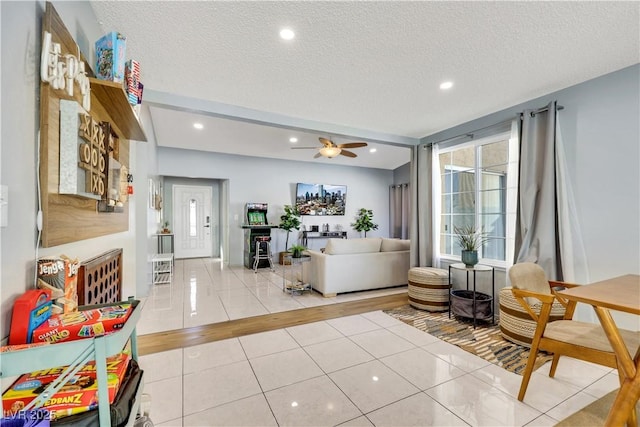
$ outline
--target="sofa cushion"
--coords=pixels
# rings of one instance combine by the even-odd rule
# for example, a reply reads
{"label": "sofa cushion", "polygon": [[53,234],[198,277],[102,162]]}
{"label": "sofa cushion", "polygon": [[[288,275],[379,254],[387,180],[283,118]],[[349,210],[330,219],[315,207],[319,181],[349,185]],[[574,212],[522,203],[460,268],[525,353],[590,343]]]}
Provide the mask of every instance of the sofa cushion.
{"label": "sofa cushion", "polygon": [[369,238],[347,239],[340,239],[330,238],[327,242],[324,254],[331,255],[366,253],[379,252],[381,245],[381,238]]}
{"label": "sofa cushion", "polygon": [[410,249],[410,240],[384,238],[383,238],[382,237],[382,241],[380,251],[382,252],[401,251]]}

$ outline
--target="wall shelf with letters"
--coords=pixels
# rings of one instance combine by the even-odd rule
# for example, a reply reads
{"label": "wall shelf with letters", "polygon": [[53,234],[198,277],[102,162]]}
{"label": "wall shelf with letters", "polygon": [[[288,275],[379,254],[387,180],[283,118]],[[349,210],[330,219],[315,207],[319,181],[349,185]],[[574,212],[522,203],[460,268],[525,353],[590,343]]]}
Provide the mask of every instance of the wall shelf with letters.
{"label": "wall shelf with letters", "polygon": [[[44,248],[129,230],[128,196],[122,189],[128,186],[130,140],[146,141],[145,133],[128,101],[122,84],[95,79],[91,68],[51,3],[47,2],[42,24],[43,42],[40,94],[40,162],[39,166],[43,220],[41,243]],[[56,73],[56,67],[52,66],[57,60],[63,62],[62,67],[76,71],[73,77]]]}

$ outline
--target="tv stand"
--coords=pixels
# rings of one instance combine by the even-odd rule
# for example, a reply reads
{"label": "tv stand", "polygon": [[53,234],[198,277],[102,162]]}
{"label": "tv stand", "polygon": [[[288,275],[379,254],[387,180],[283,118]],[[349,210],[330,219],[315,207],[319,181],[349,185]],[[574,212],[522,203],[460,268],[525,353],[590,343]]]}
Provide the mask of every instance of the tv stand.
{"label": "tv stand", "polygon": [[308,246],[308,239],[317,239],[324,238],[322,239],[334,238],[338,238],[347,239],[347,232],[345,231],[315,232],[317,231],[302,231],[302,243],[304,247]]}

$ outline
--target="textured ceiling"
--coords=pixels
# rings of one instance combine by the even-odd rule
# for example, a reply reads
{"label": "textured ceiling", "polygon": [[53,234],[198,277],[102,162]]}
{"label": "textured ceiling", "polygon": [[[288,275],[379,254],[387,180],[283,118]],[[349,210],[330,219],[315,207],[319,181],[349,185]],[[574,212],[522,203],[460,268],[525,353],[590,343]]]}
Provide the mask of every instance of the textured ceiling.
{"label": "textured ceiling", "polygon": [[[385,135],[418,138],[627,66],[640,62],[640,2],[340,2],[292,1],[228,2],[96,1],[91,3],[104,32],[117,30],[127,37],[127,57],[140,61],[145,90],[246,108],[326,125],[328,131],[337,126],[352,130],[356,140],[360,129]],[[285,43],[277,35],[284,25],[296,31],[296,38]],[[452,80],[455,87],[445,92],[438,88],[443,80]],[[177,144],[163,139],[163,133],[156,130],[159,145]],[[179,144],[190,145],[186,137]],[[213,142],[207,149],[217,151]]]}

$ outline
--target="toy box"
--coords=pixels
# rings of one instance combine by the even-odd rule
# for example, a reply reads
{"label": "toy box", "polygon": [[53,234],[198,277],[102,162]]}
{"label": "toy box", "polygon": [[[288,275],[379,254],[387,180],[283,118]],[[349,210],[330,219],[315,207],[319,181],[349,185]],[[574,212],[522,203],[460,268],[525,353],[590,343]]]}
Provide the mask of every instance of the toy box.
{"label": "toy box", "polygon": [[51,294],[49,290],[36,289],[27,291],[15,300],[12,314],[9,338],[9,345],[16,345],[31,343],[32,333],[51,316],[52,308]]}
{"label": "toy box", "polygon": [[[98,388],[95,361],[90,361],[84,366],[55,394],[44,403],[43,408],[49,410],[52,419],[64,417],[96,408],[98,401],[97,390]],[[3,414],[8,415],[19,412],[27,405],[44,391],[48,385],[59,377],[67,367],[63,366],[33,372],[20,376],[2,396]],[[131,356],[127,353],[120,353],[106,359],[107,371],[107,383],[109,403],[113,403],[118,390],[123,381]]]}
{"label": "toy box", "polygon": [[97,78],[104,80],[108,80],[122,83],[124,79],[125,56],[126,50],[126,38],[121,34],[117,32],[110,32],[101,38],[95,43],[96,65],[95,73]]}
{"label": "toy box", "polygon": [[31,342],[40,342],[47,341],[54,343],[90,338],[119,330],[124,326],[132,310],[132,306],[129,302],[92,309],[53,315],[33,331]]}
{"label": "toy box", "polygon": [[77,276],[80,264],[78,259],[71,259],[64,255],[58,257],[40,258],[37,262],[38,287],[51,290],[52,296],[56,303],[65,313],[77,310]]}

